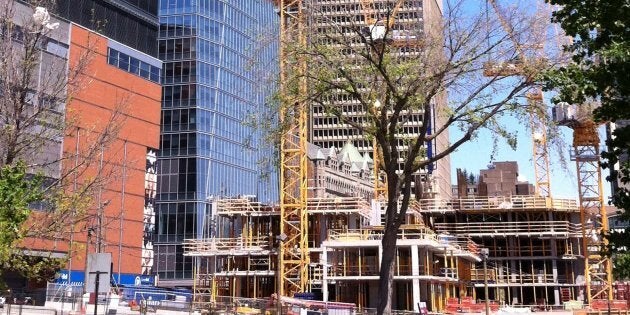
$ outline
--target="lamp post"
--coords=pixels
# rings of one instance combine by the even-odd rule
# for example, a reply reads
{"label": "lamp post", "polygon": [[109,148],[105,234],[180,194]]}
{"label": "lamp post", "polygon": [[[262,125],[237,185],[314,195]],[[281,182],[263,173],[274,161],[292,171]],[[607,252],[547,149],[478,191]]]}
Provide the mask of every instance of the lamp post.
{"label": "lamp post", "polygon": [[282,233],[275,237],[276,241],[277,261],[277,294],[276,292],[277,298],[277,314],[282,315],[281,293],[280,295],[281,289],[282,284],[283,286],[282,279],[282,264],[281,262],[282,258],[282,254],[281,247],[284,242],[288,237],[286,234]]}
{"label": "lamp post", "polygon": [[485,314],[488,315],[490,314],[489,297],[488,283],[487,266],[487,261],[489,254],[489,249],[487,248],[481,248],[480,251],[481,257],[483,262],[484,280],[485,305]]}
{"label": "lamp post", "polygon": [[104,208],[108,206],[110,204],[111,200],[106,200],[105,202],[101,203],[98,209],[97,218],[97,239],[96,252],[98,253],[102,253],[103,251],[103,224]]}

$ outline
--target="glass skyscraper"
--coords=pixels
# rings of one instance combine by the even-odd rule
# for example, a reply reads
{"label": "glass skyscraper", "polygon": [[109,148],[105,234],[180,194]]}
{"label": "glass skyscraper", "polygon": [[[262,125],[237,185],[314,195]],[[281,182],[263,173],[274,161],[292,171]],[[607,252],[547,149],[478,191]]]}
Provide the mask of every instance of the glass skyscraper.
{"label": "glass skyscraper", "polygon": [[277,16],[270,0],[160,0],[158,45],[159,58],[164,61],[162,77],[163,89],[161,139],[158,161],[158,181],[155,249],[156,257],[155,269],[162,285],[187,285],[192,278],[193,263],[191,257],[184,257],[181,242],[186,238],[199,238],[209,223],[208,216],[212,212],[210,200],[222,197],[253,196],[262,202],[277,202],[278,188],[277,177],[272,163],[264,165],[263,160],[273,155],[270,145],[262,140],[262,131],[252,123],[261,117],[260,113],[268,111],[265,106],[272,84],[269,78],[277,73],[275,63]]}

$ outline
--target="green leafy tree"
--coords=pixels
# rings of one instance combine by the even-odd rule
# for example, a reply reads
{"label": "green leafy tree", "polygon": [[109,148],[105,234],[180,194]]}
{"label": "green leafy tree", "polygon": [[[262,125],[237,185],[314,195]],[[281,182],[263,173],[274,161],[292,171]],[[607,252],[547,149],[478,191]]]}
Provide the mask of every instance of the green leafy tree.
{"label": "green leafy tree", "polygon": [[[607,179],[617,187],[612,193],[611,203],[623,211],[621,215],[623,220],[630,221],[630,193],[628,189],[630,182],[630,165],[628,157],[628,147],[630,143],[630,130],[628,122],[630,118],[630,56],[630,0],[595,0],[591,1],[571,0],[550,0],[550,4],[559,5],[559,9],[553,14],[553,20],[559,23],[566,34],[575,40],[564,48],[572,56],[571,62],[545,74],[546,88],[558,91],[555,102],[566,102],[570,104],[580,104],[599,103],[599,107],[594,110],[595,121],[618,123],[612,139],[607,141],[607,150],[601,154],[606,161],[603,166],[611,169],[611,174]],[[626,251],[630,245],[630,231],[612,231],[608,237],[610,244],[608,250],[613,254]],[[628,272],[622,270],[630,270],[630,260],[626,255],[616,256],[615,271],[627,276]]]}
{"label": "green leafy tree", "polygon": [[24,227],[32,212],[31,208],[33,203],[41,203],[46,201],[43,176],[28,174],[26,163],[18,162],[13,165],[6,165],[0,169],[0,263],[3,267],[0,271],[7,270],[20,272],[30,278],[37,278],[41,275],[46,274],[50,275],[51,271],[60,266],[61,260],[43,257],[37,258],[21,255],[15,250],[26,235],[27,231]]}

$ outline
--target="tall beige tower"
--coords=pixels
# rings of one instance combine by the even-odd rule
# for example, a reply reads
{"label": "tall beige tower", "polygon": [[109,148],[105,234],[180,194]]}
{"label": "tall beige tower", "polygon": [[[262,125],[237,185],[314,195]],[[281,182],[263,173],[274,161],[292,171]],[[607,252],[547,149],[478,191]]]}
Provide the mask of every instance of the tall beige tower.
{"label": "tall beige tower", "polygon": [[[325,33],[334,27],[336,32],[346,29],[350,34],[352,28],[359,27],[369,29],[366,16],[367,11],[364,3],[373,2],[370,14],[384,16],[389,14],[398,1],[394,0],[376,0],[372,1],[350,0],[308,0],[312,14],[310,29],[316,34]],[[322,106],[313,105],[311,109],[310,124],[310,142],[324,148],[341,148],[349,141],[363,154],[368,153],[371,157],[373,151],[372,142],[358,130],[341,122],[335,117],[326,113]],[[428,31],[432,23],[440,23],[442,15],[442,0],[420,0],[416,1],[402,1],[396,13],[392,36],[421,37],[424,31]],[[434,198],[439,197],[447,198],[451,196],[450,159],[446,157],[428,168],[419,172],[414,191],[416,197]],[[422,125],[423,111],[408,111],[403,131],[398,135],[399,141],[398,150],[405,153],[408,149],[403,139],[416,137]],[[344,116],[349,117],[360,123],[365,115],[365,109],[350,96],[338,94],[333,103],[338,106]],[[444,123],[440,114],[446,105],[446,94],[434,99],[429,130],[431,132]],[[434,140],[426,144],[424,154],[430,156],[442,151],[449,145],[448,133],[444,132]],[[398,46],[391,53],[417,54],[421,53],[411,47]],[[353,64],[353,57],[348,55],[348,63]],[[363,45],[359,41],[356,45]]]}

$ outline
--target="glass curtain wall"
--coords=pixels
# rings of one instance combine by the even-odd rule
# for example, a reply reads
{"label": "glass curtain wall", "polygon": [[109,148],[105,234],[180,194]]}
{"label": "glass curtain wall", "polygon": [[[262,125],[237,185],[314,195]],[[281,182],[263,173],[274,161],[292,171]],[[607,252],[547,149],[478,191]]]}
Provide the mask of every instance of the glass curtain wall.
{"label": "glass curtain wall", "polygon": [[277,176],[272,163],[267,164],[264,159],[275,156],[271,146],[262,139],[263,132],[257,121],[269,111],[265,104],[271,93],[273,78],[277,72],[275,64],[277,19],[271,0],[159,0],[159,58],[164,61],[162,77],[163,88],[161,144],[159,151],[156,236],[156,269],[161,281],[168,280],[192,279],[192,258],[183,257],[181,242],[186,238],[204,237],[202,227],[208,225],[212,199],[224,197],[253,196],[261,202],[277,202],[278,194]]}

